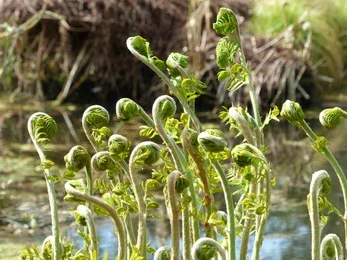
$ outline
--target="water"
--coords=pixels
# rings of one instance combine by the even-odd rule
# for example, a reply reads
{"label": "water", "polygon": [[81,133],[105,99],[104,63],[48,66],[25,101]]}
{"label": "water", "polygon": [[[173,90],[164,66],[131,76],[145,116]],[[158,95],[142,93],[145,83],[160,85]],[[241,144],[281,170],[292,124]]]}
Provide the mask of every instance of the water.
{"label": "water", "polygon": [[[310,148],[310,142],[303,133],[284,123],[279,124],[273,123],[270,128],[265,129],[266,143],[272,153],[267,156],[272,164],[273,172],[277,179],[277,184],[273,192],[271,211],[260,256],[261,259],[310,259],[310,225],[307,212],[306,201],[311,173],[323,168],[327,170],[333,179],[332,184],[333,188],[329,200],[342,210],[342,203],[341,190],[332,170],[325,160]],[[14,110],[7,110],[0,115],[0,143],[2,147],[0,158],[0,222],[0,259],[18,259],[18,255],[25,244],[35,244],[39,246],[45,237],[50,234],[49,226],[50,218],[45,184],[37,154],[30,142],[25,123],[33,111],[25,111],[19,108]],[[80,125],[83,110],[73,112],[65,111],[46,111],[58,122],[60,135],[53,139],[54,148],[48,155],[59,167],[64,164],[62,158],[74,144],[80,144],[90,149]],[[97,226],[100,243],[100,253],[102,257],[107,250],[109,259],[113,259],[116,253],[117,241],[114,232],[113,224],[110,220],[97,218]],[[327,132],[320,129],[320,134],[324,134],[330,139],[330,147],[342,164],[343,169],[347,171],[347,153],[346,148],[343,144],[347,137],[346,130],[347,124],[342,124],[338,129]],[[168,219],[159,220],[148,220],[148,235],[153,247],[157,247],[170,244],[170,233]],[[73,240],[77,248],[84,244],[77,233],[73,217],[66,203],[61,202],[60,217],[66,237]],[[113,132],[133,137],[129,139],[135,144],[142,140],[137,135],[137,123],[124,124],[113,121],[110,125]],[[342,225],[337,216],[332,216],[324,232],[336,233],[341,237]],[[57,191],[59,200],[65,196],[64,190],[61,184]],[[39,229],[29,228],[33,217],[38,223]],[[318,128],[318,120],[312,119],[309,124]],[[166,210],[161,210],[162,214],[166,214]],[[249,241],[251,248],[253,238]],[[231,140],[234,135],[230,134]]]}

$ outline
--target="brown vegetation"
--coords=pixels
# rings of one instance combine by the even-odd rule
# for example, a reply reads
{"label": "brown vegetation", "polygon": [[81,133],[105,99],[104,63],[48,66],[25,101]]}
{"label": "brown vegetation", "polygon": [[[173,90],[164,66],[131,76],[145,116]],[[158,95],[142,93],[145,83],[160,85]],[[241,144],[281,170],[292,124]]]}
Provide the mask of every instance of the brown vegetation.
{"label": "brown vegetation", "polygon": [[[153,77],[153,73],[135,59],[126,48],[125,42],[128,37],[139,34],[148,40],[158,57],[165,59],[170,52],[175,51],[185,53],[191,57],[192,71],[209,83],[208,94],[215,97],[219,85],[216,102],[224,102],[226,92],[215,79],[216,67],[214,61],[214,49],[218,38],[210,28],[220,7],[224,6],[232,9],[239,17],[243,32],[245,22],[250,16],[251,0],[221,0],[207,2],[176,0],[84,0],[55,1],[49,0],[3,0],[0,9],[0,23],[8,22],[12,26],[18,27],[30,19],[35,21],[31,24],[27,25],[17,32],[3,31],[0,35],[3,39],[1,60],[5,66],[10,59],[14,68],[4,66],[2,77],[3,89],[11,91],[13,100],[30,96],[39,99],[56,100],[57,104],[67,100],[76,102],[88,92],[94,101],[99,94],[103,100],[108,97],[114,101],[120,96],[127,96],[145,102],[163,92],[161,85],[155,85],[157,78]],[[290,74],[297,75],[301,65],[300,58],[294,56],[292,50],[284,48],[276,42],[272,43],[268,40],[245,36],[243,41],[247,57],[254,71],[254,81],[260,95],[264,98],[265,106],[277,95],[281,94]],[[234,96],[234,100],[243,101],[238,96]],[[92,102],[85,100],[81,102]],[[292,71],[288,71],[289,66]]]}

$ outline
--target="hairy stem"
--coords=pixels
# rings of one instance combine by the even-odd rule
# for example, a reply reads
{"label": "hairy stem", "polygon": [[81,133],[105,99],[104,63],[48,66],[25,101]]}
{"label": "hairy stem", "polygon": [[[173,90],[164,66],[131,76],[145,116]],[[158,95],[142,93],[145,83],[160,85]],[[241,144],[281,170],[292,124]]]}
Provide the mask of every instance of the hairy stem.
{"label": "hairy stem", "polygon": [[313,173],[312,180],[310,185],[309,204],[309,213],[311,224],[311,229],[312,241],[311,248],[312,260],[320,260],[320,246],[321,228],[319,214],[319,195],[322,187],[322,183],[323,179],[330,178],[327,172],[323,170]]}
{"label": "hairy stem", "polygon": [[180,238],[179,219],[179,209],[177,205],[176,193],[176,189],[175,188],[177,179],[181,176],[180,172],[176,170],[170,173],[167,179],[168,194],[169,198],[170,206],[171,210],[169,213],[170,222],[171,228],[171,239],[172,243],[171,252],[171,260],[178,260],[179,258],[179,242]]}
{"label": "hairy stem", "polygon": [[[347,180],[345,175],[340,165],[334,156],[329,149],[325,146],[324,145],[321,149],[322,154],[325,155],[328,160],[333,168],[339,180],[339,182],[341,186],[344,202],[344,213],[343,217],[344,223],[344,227],[345,233],[344,231],[345,239],[345,252],[347,255]],[[313,141],[316,142],[317,138],[317,136],[313,131],[308,125],[305,120],[300,121],[300,126]]]}
{"label": "hairy stem", "polygon": [[228,218],[227,216],[227,227],[226,232],[227,230],[228,251],[228,255],[227,259],[230,260],[235,260],[236,256],[235,247],[235,240],[236,236],[235,227],[234,204],[233,202],[232,193],[226,176],[220,163],[216,160],[211,160],[212,165],[213,165],[216,172],[219,176],[221,181],[222,186],[226,205]]}
{"label": "hairy stem", "polygon": [[[58,211],[55,192],[55,183],[53,179],[52,181],[52,176],[49,169],[43,169],[44,172],[47,188],[51,213],[52,232],[53,240],[53,260],[61,260],[61,246],[59,232],[59,226]],[[42,163],[46,161],[46,157],[41,147],[35,137],[33,130],[35,127],[33,123],[35,119],[40,117],[40,115],[47,115],[44,113],[39,112],[32,115],[31,116],[28,121],[28,132],[30,136],[36,150]]]}
{"label": "hairy stem", "polygon": [[[208,179],[206,170],[197,151],[192,145],[187,136],[187,130],[186,128],[183,132],[183,137],[182,142],[184,147],[192,158],[195,163],[198,170],[197,169],[197,174],[198,174],[203,185],[203,189],[205,202],[204,204],[206,208],[206,221],[209,219],[212,213],[213,198],[213,194],[211,194],[210,187]],[[208,225],[206,229],[206,237],[210,237],[213,238],[213,231],[212,227]]]}
{"label": "hairy stem", "polygon": [[93,261],[93,259],[98,259],[98,242],[95,225],[93,217],[91,210],[87,207],[82,205],[79,205],[77,208],[77,213],[85,218],[87,225],[91,243],[90,248],[90,257]]}
{"label": "hairy stem", "polygon": [[195,113],[191,108],[180,90],[175,86],[165,74],[154,65],[147,59],[137,52],[131,45],[132,37],[129,37],[127,41],[127,46],[131,53],[142,62],[145,64],[159,76],[169,87],[171,92],[177,97],[184,109],[189,115],[198,131],[202,131],[202,127],[200,122]]}
{"label": "hairy stem", "polygon": [[96,197],[85,194],[77,190],[72,186],[71,185],[68,181],[65,185],[65,189],[67,193],[73,196],[78,199],[89,202],[93,204],[97,205],[107,211],[110,216],[113,220],[115,224],[116,230],[116,232],[118,236],[118,259],[123,260],[127,259],[126,254],[127,254],[126,237],[125,231],[122,220],[120,218],[115,210],[108,203],[103,200]]}

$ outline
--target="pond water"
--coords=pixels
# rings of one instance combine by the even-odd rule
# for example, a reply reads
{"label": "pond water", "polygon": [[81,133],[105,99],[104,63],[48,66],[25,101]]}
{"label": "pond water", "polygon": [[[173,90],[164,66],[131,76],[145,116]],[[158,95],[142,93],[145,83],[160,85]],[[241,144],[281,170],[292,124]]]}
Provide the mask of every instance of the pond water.
{"label": "pond water", "polygon": [[[306,202],[311,174],[321,169],[326,169],[332,177],[332,188],[329,200],[341,209],[343,202],[340,187],[331,168],[323,157],[314,152],[310,146],[310,142],[303,133],[281,121],[281,123],[273,123],[265,130],[266,136],[266,143],[269,148],[268,158],[272,164],[273,173],[277,180],[277,184],[273,190],[272,207],[260,255],[260,259],[310,259],[310,225],[307,211]],[[0,110],[0,143],[2,150],[0,154],[0,259],[18,259],[23,246],[35,244],[40,246],[44,238],[50,234],[50,217],[45,182],[40,168],[37,154],[30,142],[26,127],[27,119],[36,110],[25,110],[21,107]],[[53,117],[57,121],[60,135],[52,139],[54,145],[49,157],[60,167],[64,166],[63,157],[73,145],[80,144],[90,149],[90,147],[80,126],[83,110],[59,110],[53,111],[41,109]],[[347,148],[343,142],[347,140],[346,122],[334,130],[326,131],[319,127],[317,119],[310,117],[309,122],[320,135],[326,135],[330,142],[330,148],[342,165],[343,169],[347,170]],[[100,251],[101,257],[107,249],[109,259],[113,259],[116,252],[117,240],[114,234],[113,222],[99,217],[96,221],[100,240]],[[152,220],[148,222],[149,239],[155,248],[170,243],[169,234],[169,223],[165,216],[166,210],[160,209],[159,214],[163,215],[161,220]],[[63,226],[62,230],[68,239],[73,239],[76,247],[83,245],[82,241],[76,232],[76,227],[73,216],[66,203],[61,202],[59,214]],[[135,145],[142,139],[136,136],[138,123],[123,124],[113,120],[110,124],[112,132],[126,135]],[[335,233],[341,237],[343,226],[338,218],[333,215],[323,232]],[[216,125],[216,116],[207,115],[202,116],[208,125]],[[57,198],[62,199],[65,195],[63,185],[59,185],[57,189]],[[33,220],[38,226],[33,228]],[[311,114],[318,116],[317,112]],[[231,140],[234,134],[230,134]]]}

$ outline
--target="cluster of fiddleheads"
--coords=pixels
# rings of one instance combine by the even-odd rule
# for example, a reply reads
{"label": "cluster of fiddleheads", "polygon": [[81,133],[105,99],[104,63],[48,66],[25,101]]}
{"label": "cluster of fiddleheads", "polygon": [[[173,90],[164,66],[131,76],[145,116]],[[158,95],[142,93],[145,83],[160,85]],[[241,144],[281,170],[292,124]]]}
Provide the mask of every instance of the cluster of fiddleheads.
{"label": "cluster of fiddleheads", "polygon": [[[216,61],[219,68],[218,80],[228,85],[228,89],[234,91],[246,85],[252,104],[252,114],[246,108],[233,106],[221,112],[220,117],[243,141],[231,147],[222,131],[218,129],[205,129],[195,113],[195,99],[205,92],[206,85],[189,72],[189,58],[183,54],[171,53],[165,62],[157,57],[146,40],[140,36],[129,37],[127,45],[132,54],[151,68],[169,88],[170,94],[158,97],[153,105],[151,115],[146,113],[140,105],[128,98],[121,98],[116,105],[116,117],[118,121],[131,121],[135,118],[141,118],[146,124],[140,128],[140,135],[150,140],[133,145],[124,135],[113,134],[108,127],[110,116],[106,109],[96,104],[86,109],[82,118],[82,126],[94,152],[91,156],[87,147],[75,146],[65,155],[66,169],[64,174],[66,195],[65,200],[74,203],[77,224],[86,228],[79,233],[85,241],[85,249],[74,254],[66,255],[72,248],[60,239],[54,190],[54,185],[57,181],[50,170],[54,163],[46,158],[44,151],[56,129],[55,121],[44,113],[36,113],[29,119],[28,128],[32,140],[38,152],[47,182],[52,212],[52,236],[45,241],[39,257],[59,259],[64,258],[79,258],[96,259],[99,255],[98,242],[93,221],[95,215],[109,216],[114,222],[118,239],[118,259],[146,259],[150,251],[156,259],[237,259],[236,237],[242,238],[238,257],[245,260],[249,255],[250,236],[254,235],[251,259],[259,259],[266,225],[271,205],[271,189],[275,182],[271,175],[269,163],[266,158],[266,149],[263,132],[265,126],[272,120],[278,121],[279,110],[275,106],[263,120],[260,115],[256,93],[252,84],[251,72],[244,55],[236,16],[228,8],[221,8],[213,27],[217,33],[223,35],[216,47]],[[327,147],[328,139],[316,135],[304,120],[305,115],[298,103],[287,101],[282,106],[281,115],[294,125],[303,129],[313,141],[313,147],[328,158],[338,176],[342,189],[345,210],[343,214],[328,201],[325,195],[328,183],[327,174],[320,172],[313,175],[308,204],[312,227],[312,259],[342,259],[344,253],[340,240],[334,235],[329,234],[321,240],[320,232],[324,217],[319,215],[323,206],[341,217],[345,225],[345,233],[347,237],[347,180],[340,166]],[[163,195],[171,227],[171,244],[154,250],[147,241],[147,217],[152,216],[160,205],[153,190]],[[318,118],[324,127],[333,128],[347,117],[347,113],[339,107],[323,110]],[[225,199],[225,210],[220,210],[213,194],[222,191]],[[140,177],[139,170],[152,169],[152,178]],[[81,172],[85,172],[85,179],[73,179]],[[132,224],[133,213],[137,216],[137,228]],[[178,107],[183,107],[183,114],[175,112]]]}
{"label": "cluster of fiddleheads", "polygon": [[[328,147],[329,142],[325,137],[317,135],[311,128],[305,120],[305,115],[299,103],[288,100],[282,105],[281,115],[285,118],[292,124],[302,129],[313,142],[312,147],[319,153],[326,157],[334,170],[340,183],[344,204],[344,212],[341,212],[324,197],[323,205],[318,208],[317,199],[321,191],[324,193],[329,186],[326,183],[330,178],[326,171],[322,170],[313,174],[310,190],[308,206],[310,215],[312,232],[312,259],[330,259],[334,258],[339,259],[344,257],[343,253],[347,254],[347,179],[341,166]],[[319,211],[325,208],[328,209],[330,213],[336,213],[342,220],[344,224],[344,232],[345,246],[342,250],[340,247],[340,242],[336,236],[328,241],[324,237],[321,244],[321,228],[323,223],[319,217],[320,213]],[[319,116],[319,119],[323,127],[328,128],[333,128],[340,124],[342,119],[347,117],[346,112],[340,108],[336,107],[334,108],[329,108],[322,111]]]}

